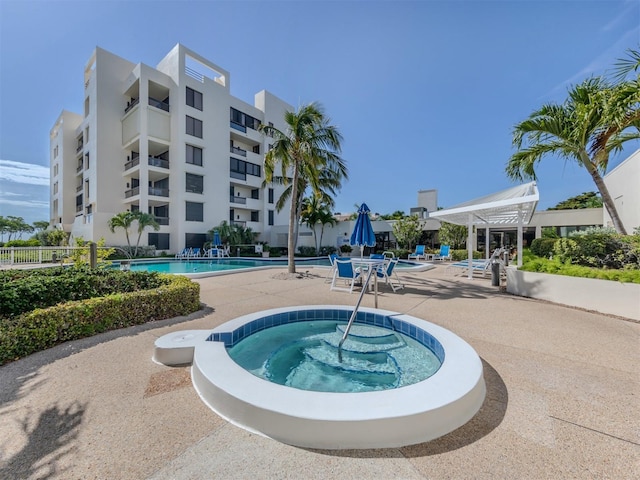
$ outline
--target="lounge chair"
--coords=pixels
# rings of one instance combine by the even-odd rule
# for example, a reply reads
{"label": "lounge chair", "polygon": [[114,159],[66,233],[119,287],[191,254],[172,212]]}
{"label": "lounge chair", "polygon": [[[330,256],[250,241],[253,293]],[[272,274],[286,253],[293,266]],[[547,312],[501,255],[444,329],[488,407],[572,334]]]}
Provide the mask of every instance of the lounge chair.
{"label": "lounge chair", "polygon": [[203,256],[211,258],[221,257],[221,251],[218,247],[213,247],[209,249],[204,251],[204,255]]}
{"label": "lounge chair", "polygon": [[[394,258],[385,263],[384,267],[376,271],[376,275],[380,278],[384,279],[386,284],[390,285],[393,291],[394,292],[405,287],[400,281],[395,268],[398,262],[398,258]],[[395,274],[396,286],[392,277],[393,277]]]}
{"label": "lounge chair", "polygon": [[450,246],[446,245],[442,245],[440,248],[440,252],[436,254],[433,256],[433,260],[437,260],[441,261],[446,260],[452,260],[452,256],[450,252]]}
{"label": "lounge chair", "polygon": [[201,254],[201,251],[199,247],[196,247],[192,248],[188,256],[188,258],[199,258]]}
{"label": "lounge chair", "polygon": [[408,259],[417,259],[415,260],[425,259],[426,261],[425,246],[425,245],[416,245],[416,249],[414,253],[409,254]]}
{"label": "lounge chair", "polygon": [[[355,283],[360,277],[360,273],[354,270],[351,259],[335,258],[335,268],[330,289],[331,290],[336,290],[345,291],[352,293]],[[340,287],[336,286],[336,282],[340,280],[345,281],[350,287]]]}
{"label": "lounge chair", "polygon": [[188,257],[190,253],[190,248],[184,248],[182,251],[178,252],[175,256],[176,259],[181,259],[188,258]]}
{"label": "lounge chair", "polygon": [[225,246],[227,247],[218,247],[218,253],[220,257],[230,257],[230,246]]}

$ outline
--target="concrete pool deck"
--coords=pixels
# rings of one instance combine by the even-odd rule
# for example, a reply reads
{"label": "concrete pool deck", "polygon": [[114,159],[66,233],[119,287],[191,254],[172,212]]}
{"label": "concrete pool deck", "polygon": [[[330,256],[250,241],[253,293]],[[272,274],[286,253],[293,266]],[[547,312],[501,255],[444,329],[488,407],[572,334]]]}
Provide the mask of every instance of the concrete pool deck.
{"label": "concrete pool deck", "polygon": [[[303,267],[310,274],[304,279],[282,280],[274,277],[283,270],[268,270],[199,279],[205,310],[188,317],[148,324],[69,343],[33,355],[0,368],[0,478],[192,479],[209,478],[267,479],[276,478],[443,479],[640,478],[640,323],[506,294],[485,279],[470,280],[445,274],[445,264],[427,272],[399,273],[406,288],[395,293],[382,284],[378,307],[420,317],[453,331],[471,345],[482,358],[488,394],[481,410],[469,423],[443,437],[427,443],[400,448],[369,450],[322,451],[292,447],[248,432],[225,422],[204,405],[191,385],[188,367],[167,367],[151,362],[155,339],[167,333],[187,329],[211,329],[235,317],[260,310],[294,305],[325,304],[355,305],[356,295],[329,291],[325,270]],[[362,305],[373,307],[373,295],[367,294]]]}

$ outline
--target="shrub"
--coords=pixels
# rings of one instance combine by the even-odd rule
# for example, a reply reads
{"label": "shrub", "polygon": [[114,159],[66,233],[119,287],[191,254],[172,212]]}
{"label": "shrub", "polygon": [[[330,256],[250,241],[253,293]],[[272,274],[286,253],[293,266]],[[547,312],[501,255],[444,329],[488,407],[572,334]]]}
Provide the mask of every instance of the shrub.
{"label": "shrub", "polygon": [[537,238],[532,241],[530,247],[531,252],[536,255],[540,257],[548,258],[553,255],[554,251],[554,246],[558,238],[542,237],[544,238]]}
{"label": "shrub", "polygon": [[117,293],[98,298],[69,302],[42,309],[37,309],[8,320],[0,321],[0,365],[64,342],[94,335],[105,331],[188,314],[199,310],[199,284],[191,281],[187,277],[162,275],[163,284],[156,288],[125,293]]}
{"label": "shrub", "polygon": [[298,246],[298,250],[301,256],[306,257],[312,257],[316,256],[316,251],[315,247],[300,246],[299,248]]}
{"label": "shrub", "polygon": [[636,236],[623,236],[606,229],[594,229],[586,232],[580,232],[570,237],[558,240],[554,247],[554,251],[560,261],[578,265],[600,268],[619,269],[640,269],[640,239]]}
{"label": "shrub", "polygon": [[160,276],[157,272],[123,272],[119,270],[53,267],[44,269],[30,270],[7,270],[0,272],[0,317],[13,317],[38,308],[45,308],[63,302],[92,298],[118,292],[130,292],[155,288],[168,283],[168,278]]}
{"label": "shrub", "polygon": [[537,257],[534,258],[524,263],[521,269],[526,271],[555,274],[587,278],[593,278],[630,283],[640,283],[640,270],[619,270],[596,268],[578,265],[573,265],[564,263],[555,258],[553,260]]}
{"label": "shrub", "polygon": [[19,240],[21,239],[8,241],[4,246],[5,247],[36,247],[41,245],[41,243],[38,239],[32,238],[33,239],[23,240]]}
{"label": "shrub", "polygon": [[[465,249],[457,249],[455,250],[450,250],[451,257],[453,261],[459,261],[463,260],[468,259],[468,251]],[[484,258],[482,252],[477,251],[473,251],[473,259],[480,259]],[[439,249],[437,252],[439,253]]]}

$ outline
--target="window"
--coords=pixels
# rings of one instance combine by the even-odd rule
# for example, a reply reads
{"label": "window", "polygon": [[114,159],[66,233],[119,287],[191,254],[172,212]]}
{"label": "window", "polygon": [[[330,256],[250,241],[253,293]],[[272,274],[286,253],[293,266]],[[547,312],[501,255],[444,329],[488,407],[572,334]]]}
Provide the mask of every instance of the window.
{"label": "window", "polygon": [[202,248],[207,240],[207,235],[198,233],[185,233],[185,248]]}
{"label": "window", "polygon": [[190,145],[186,145],[186,163],[201,166],[203,165],[203,151],[201,148]]}
{"label": "window", "polygon": [[273,188],[269,188],[268,191],[268,203],[273,204],[274,202],[274,190]]}
{"label": "window", "polygon": [[252,149],[253,153],[260,154],[260,145],[254,145]]}
{"label": "window", "polygon": [[203,176],[194,174],[186,173],[186,192],[196,193],[201,194],[203,193]]}
{"label": "window", "polygon": [[148,232],[148,246],[155,246],[156,250],[170,250],[170,233],[162,233]]}
{"label": "window", "polygon": [[258,222],[259,220],[259,211],[252,211],[251,214],[251,221],[254,222]]}
{"label": "window", "polygon": [[56,181],[53,186],[53,194],[57,194],[58,192],[58,182]]}
{"label": "window", "polygon": [[57,163],[54,165],[53,174],[55,176],[57,176],[59,171],[59,166]]}
{"label": "window", "polygon": [[201,111],[203,110],[203,97],[202,93],[192,89],[186,86],[186,101],[187,105],[197,109]]}
{"label": "window", "polygon": [[192,221],[203,222],[203,203],[191,202],[186,202],[186,208],[185,221]]}
{"label": "window", "polygon": [[85,169],[89,169],[90,166],[89,153],[86,153],[85,156]]}
{"label": "window", "polygon": [[244,179],[246,175],[251,175],[259,177],[261,176],[261,168],[259,165],[248,162],[231,157],[230,160],[230,166],[231,176],[234,178],[240,178]]}
{"label": "window", "polygon": [[273,226],[274,224],[274,210],[268,210],[268,225]]}
{"label": "window", "polygon": [[246,131],[246,127],[257,130],[260,124],[260,121],[230,106],[230,118],[231,126],[237,129],[242,131]]}
{"label": "window", "polygon": [[259,189],[252,189],[251,194],[251,198],[254,199],[259,199]]}
{"label": "window", "polygon": [[202,121],[186,115],[186,133],[199,138],[203,138],[203,131],[202,127],[203,127]]}
{"label": "window", "polygon": [[57,144],[54,148],[53,153],[54,158],[57,158],[59,150]]}

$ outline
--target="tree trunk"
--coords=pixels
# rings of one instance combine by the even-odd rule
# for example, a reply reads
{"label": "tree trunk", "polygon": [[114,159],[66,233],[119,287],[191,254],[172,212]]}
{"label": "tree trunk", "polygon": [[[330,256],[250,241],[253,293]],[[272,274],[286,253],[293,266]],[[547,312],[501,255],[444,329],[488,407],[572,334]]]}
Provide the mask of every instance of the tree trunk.
{"label": "tree trunk", "polygon": [[298,188],[298,170],[299,166],[296,158],[294,161],[294,165],[292,190],[291,199],[292,203],[290,208],[289,225],[288,252],[288,273],[296,273],[295,264],[295,241],[296,239],[294,235],[296,231],[296,219]]}
{"label": "tree trunk", "polygon": [[602,197],[603,203],[609,214],[612,220],[614,227],[618,233],[625,235],[627,234],[626,230],[619,216],[614,202],[602,177],[596,168],[588,168],[589,171]]}

